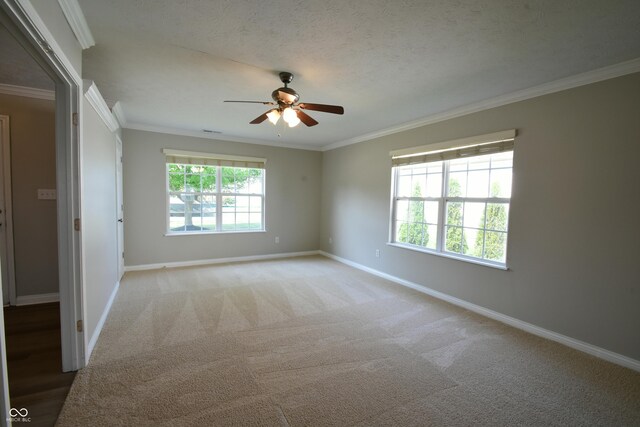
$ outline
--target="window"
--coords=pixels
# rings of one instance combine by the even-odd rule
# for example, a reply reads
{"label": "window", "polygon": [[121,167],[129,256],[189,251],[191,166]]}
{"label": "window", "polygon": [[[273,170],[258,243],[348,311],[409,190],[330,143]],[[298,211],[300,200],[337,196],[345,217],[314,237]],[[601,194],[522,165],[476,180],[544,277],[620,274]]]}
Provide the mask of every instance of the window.
{"label": "window", "polygon": [[[391,242],[402,246],[500,266],[506,264],[509,213],[512,177],[513,137],[504,140],[453,148],[440,149],[435,152],[423,152],[394,156],[391,235]],[[420,151],[421,146],[413,151]]]}
{"label": "window", "polygon": [[174,234],[212,232],[265,231],[264,217],[265,205],[264,186],[265,180],[264,159],[232,157],[202,153],[179,152],[174,150],[163,150],[167,156],[166,172],[167,176],[167,233]]}

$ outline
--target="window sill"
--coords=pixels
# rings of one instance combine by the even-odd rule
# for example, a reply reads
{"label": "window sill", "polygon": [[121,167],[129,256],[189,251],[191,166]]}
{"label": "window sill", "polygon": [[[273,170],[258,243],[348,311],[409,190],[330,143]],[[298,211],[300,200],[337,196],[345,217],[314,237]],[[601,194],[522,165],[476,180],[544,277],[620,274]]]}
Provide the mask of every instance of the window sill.
{"label": "window sill", "polygon": [[386,245],[400,248],[414,251],[446,258],[453,259],[465,262],[479,265],[496,269],[505,271],[509,271],[509,269],[506,265],[496,264],[466,257],[453,255],[453,254],[438,252],[432,250],[426,249],[422,249],[415,247],[408,246],[392,242],[387,242]]}
{"label": "window sill", "polygon": [[191,236],[214,235],[219,235],[240,234],[263,233],[268,232],[265,230],[248,230],[244,231],[224,231],[218,232],[220,231],[198,232],[182,232],[164,233],[164,237],[180,237]]}

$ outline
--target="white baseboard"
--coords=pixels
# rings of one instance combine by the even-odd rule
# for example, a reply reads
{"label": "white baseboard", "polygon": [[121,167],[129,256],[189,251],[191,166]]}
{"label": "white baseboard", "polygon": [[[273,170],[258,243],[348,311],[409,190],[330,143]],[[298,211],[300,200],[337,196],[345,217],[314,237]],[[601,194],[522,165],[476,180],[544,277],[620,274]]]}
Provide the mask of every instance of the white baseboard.
{"label": "white baseboard", "polygon": [[215,264],[238,262],[256,261],[285,258],[306,256],[317,255],[321,252],[317,250],[309,251],[285,253],[279,253],[262,255],[222,258],[184,261],[160,263],[129,266],[125,266],[125,272],[170,268],[196,266]]}
{"label": "white baseboard", "polygon": [[[96,344],[102,329],[107,318],[120,286],[119,280],[115,285],[115,286],[104,309],[100,319],[95,329],[87,346],[87,350],[85,352],[85,366],[89,363],[89,359]],[[86,318],[85,320],[85,328],[86,326]]]}
{"label": "white baseboard", "polygon": [[48,293],[46,294],[39,294],[33,295],[17,296],[16,301],[16,305],[19,306],[38,304],[54,302],[59,302],[59,293]]}
{"label": "white baseboard", "polygon": [[320,254],[334,260],[412,289],[469,310],[476,313],[538,336],[548,339],[605,360],[640,372],[640,361],[552,331],[540,327],[483,307],[429,288],[368,267],[324,251],[319,251]]}

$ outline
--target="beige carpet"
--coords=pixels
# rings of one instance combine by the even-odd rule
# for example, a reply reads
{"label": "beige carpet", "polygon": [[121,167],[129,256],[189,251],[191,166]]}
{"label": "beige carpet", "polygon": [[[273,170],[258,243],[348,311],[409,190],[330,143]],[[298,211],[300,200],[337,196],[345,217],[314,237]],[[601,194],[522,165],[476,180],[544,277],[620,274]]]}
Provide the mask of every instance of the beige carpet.
{"label": "beige carpet", "polygon": [[77,375],[57,424],[62,426],[135,425],[200,425],[205,426],[250,425],[278,426],[329,425],[391,426],[396,425],[640,425],[640,374],[522,332],[322,257],[308,257],[282,260],[127,273],[88,366]]}

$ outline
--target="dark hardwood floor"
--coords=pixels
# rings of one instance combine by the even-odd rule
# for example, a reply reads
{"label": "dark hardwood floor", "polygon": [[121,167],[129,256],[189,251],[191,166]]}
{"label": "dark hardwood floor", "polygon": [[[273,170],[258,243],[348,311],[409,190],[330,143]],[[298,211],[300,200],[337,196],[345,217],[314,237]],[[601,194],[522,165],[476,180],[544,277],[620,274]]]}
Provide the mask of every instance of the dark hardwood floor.
{"label": "dark hardwood floor", "polygon": [[4,308],[5,331],[7,344],[7,359],[9,378],[9,390],[12,408],[27,408],[31,426],[53,426],[62,407],[76,373],[62,373],[60,333],[59,303],[49,303],[26,306]]}

